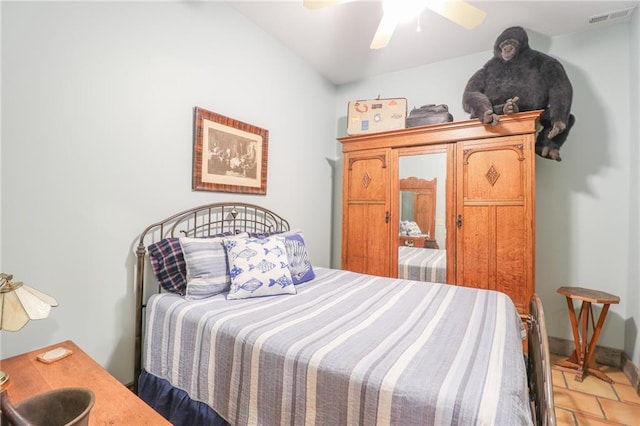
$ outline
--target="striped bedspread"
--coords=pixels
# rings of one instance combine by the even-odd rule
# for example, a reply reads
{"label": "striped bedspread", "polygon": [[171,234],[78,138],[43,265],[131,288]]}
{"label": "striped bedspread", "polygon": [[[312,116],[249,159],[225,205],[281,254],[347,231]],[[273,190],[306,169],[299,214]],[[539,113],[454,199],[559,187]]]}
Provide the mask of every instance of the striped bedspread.
{"label": "striped bedspread", "polygon": [[398,276],[401,278],[422,281],[445,283],[447,278],[446,269],[446,250],[442,250],[400,246],[398,256]]}
{"label": "striped bedspread", "polygon": [[147,304],[147,331],[145,337],[144,367],[150,373],[166,379],[195,399],[206,403],[233,425],[522,425],[531,424],[521,339],[521,322],[511,300],[502,293],[441,284],[377,277],[317,267],[315,280],[297,286],[298,294],[228,301],[222,295],[190,302],[174,294],[154,295]]}

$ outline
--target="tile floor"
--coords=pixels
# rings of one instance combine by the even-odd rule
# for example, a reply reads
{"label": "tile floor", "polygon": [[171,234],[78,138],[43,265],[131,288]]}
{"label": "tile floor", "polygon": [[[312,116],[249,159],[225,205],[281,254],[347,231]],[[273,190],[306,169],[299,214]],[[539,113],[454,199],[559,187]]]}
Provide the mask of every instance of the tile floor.
{"label": "tile floor", "polygon": [[552,354],[552,379],[554,387],[554,399],[556,410],[556,418],[558,426],[580,426],[613,425],[640,426],[640,398],[623,372],[615,367],[602,366],[601,370],[607,374],[615,383],[609,384],[593,376],[587,376],[582,383],[574,380],[575,372],[569,369],[555,366],[556,362],[567,357]]}

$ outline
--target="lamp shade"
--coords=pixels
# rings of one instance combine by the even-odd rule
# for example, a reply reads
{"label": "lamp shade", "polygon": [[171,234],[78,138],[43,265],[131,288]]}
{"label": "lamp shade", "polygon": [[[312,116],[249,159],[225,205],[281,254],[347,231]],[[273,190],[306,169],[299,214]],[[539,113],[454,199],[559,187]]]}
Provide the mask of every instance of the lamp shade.
{"label": "lamp shade", "polygon": [[24,327],[28,321],[46,318],[49,314],[52,307],[58,306],[57,301],[52,297],[20,282],[15,283],[11,281],[14,276],[2,273],[0,275],[0,330],[17,331]]}

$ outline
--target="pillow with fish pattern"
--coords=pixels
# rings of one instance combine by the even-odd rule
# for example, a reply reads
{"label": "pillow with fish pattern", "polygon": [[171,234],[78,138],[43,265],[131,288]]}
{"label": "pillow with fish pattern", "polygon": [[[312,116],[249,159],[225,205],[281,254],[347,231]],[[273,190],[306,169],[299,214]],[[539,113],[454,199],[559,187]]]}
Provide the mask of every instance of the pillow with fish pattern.
{"label": "pillow with fish pattern", "polygon": [[224,239],[224,244],[229,262],[229,269],[231,285],[226,299],[241,299],[282,294],[297,294],[289,269],[289,264],[285,242],[285,238],[280,236],[273,236],[265,238]]}
{"label": "pillow with fish pattern", "polygon": [[305,244],[302,234],[300,230],[295,230],[281,234],[285,239],[285,246],[289,263],[289,268],[292,278],[294,284],[299,284],[314,279],[315,275]]}
{"label": "pillow with fish pattern", "polygon": [[189,300],[200,299],[212,296],[227,291],[230,285],[230,279],[229,270],[226,252],[223,243],[224,239],[246,238],[247,233],[231,237],[202,238],[180,237],[179,239],[182,249],[186,265],[186,277],[187,281],[185,298]]}

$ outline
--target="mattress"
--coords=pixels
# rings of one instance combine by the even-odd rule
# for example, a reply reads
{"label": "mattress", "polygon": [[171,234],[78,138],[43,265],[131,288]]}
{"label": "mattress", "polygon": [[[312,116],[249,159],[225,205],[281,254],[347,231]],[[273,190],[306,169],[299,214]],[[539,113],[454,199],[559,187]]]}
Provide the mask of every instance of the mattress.
{"label": "mattress", "polygon": [[401,278],[422,281],[445,283],[447,278],[446,254],[446,250],[431,249],[403,246],[399,246],[398,261],[398,276]]}
{"label": "mattress", "polygon": [[522,345],[522,324],[512,301],[504,293],[441,284],[371,276],[345,271],[314,267],[316,279],[296,286],[297,294],[227,301],[224,294],[197,301],[188,301],[178,295],[166,293],[153,296],[148,302],[144,351],[144,368],[150,373],[168,381],[197,401],[205,402],[230,423],[236,425],[311,425],[346,424],[377,425],[446,424],[529,425],[531,420]]}

